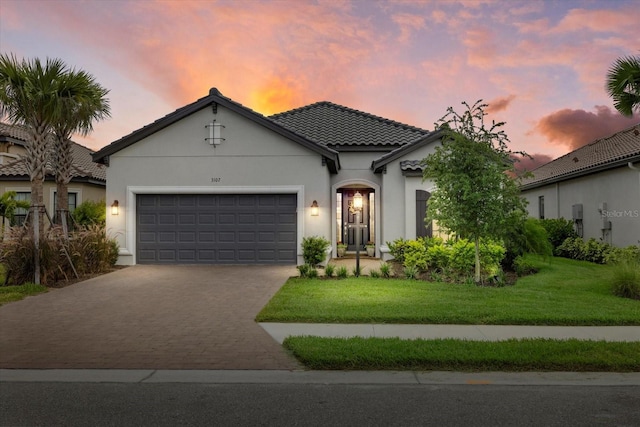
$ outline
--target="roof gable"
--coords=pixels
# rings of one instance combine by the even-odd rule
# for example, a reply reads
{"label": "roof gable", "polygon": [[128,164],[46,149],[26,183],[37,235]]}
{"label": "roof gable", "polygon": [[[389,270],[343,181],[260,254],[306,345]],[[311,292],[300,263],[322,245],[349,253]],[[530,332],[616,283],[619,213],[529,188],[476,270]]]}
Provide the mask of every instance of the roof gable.
{"label": "roof gable", "polygon": [[598,139],[569,153],[539,167],[532,171],[532,176],[522,180],[521,188],[525,190],[576,177],[620,166],[630,162],[640,161],[640,123],[629,128],[605,138]]}
{"label": "roof gable", "polygon": [[299,144],[321,155],[326,159],[328,167],[332,173],[336,173],[340,166],[337,152],[331,148],[318,144],[295,132],[236,102],[222,95],[216,88],[212,88],[208,96],[203,97],[192,103],[179,109],[108,145],[93,155],[93,161],[101,163],[108,163],[108,156],[113,154],[145,138],[194,113],[208,107],[216,108],[220,105]]}
{"label": "roof gable", "polygon": [[[400,147],[382,156],[378,159],[372,162],[371,167],[375,173],[379,173],[383,171],[387,164],[395,160],[399,159],[416,150],[422,147],[424,147],[438,140],[442,137],[442,131],[438,130],[429,133],[421,139],[412,143]],[[420,171],[423,169],[416,169],[420,165],[420,161],[411,161],[412,167],[414,167],[414,171]]]}
{"label": "roof gable", "polygon": [[428,135],[429,131],[329,102],[324,101],[270,116],[271,120],[321,145],[334,148],[340,151],[367,148],[372,150],[381,149],[388,150],[416,142]]}

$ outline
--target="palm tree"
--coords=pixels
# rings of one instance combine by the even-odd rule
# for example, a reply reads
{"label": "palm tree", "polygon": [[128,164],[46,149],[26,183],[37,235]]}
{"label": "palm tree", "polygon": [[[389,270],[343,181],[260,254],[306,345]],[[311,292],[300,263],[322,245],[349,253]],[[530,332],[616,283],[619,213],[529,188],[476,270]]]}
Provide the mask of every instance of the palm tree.
{"label": "palm tree", "polygon": [[634,111],[640,112],[640,56],[629,56],[617,59],[608,71],[607,76],[606,88],[608,93],[612,98],[614,102],[614,107],[621,113],[626,116],[632,116]]}
{"label": "palm tree", "polygon": [[55,156],[54,160],[57,186],[56,201],[57,208],[56,219],[58,223],[65,225],[68,213],[68,185],[71,179],[72,165],[73,160],[71,150],[71,143],[70,138],[72,134],[77,132],[83,135],[90,133],[93,128],[93,121],[110,117],[109,103],[106,97],[108,90],[99,85],[91,75],[83,71],[73,70],[65,76],[61,84],[60,100],[61,104],[60,115],[53,125],[55,136]]}

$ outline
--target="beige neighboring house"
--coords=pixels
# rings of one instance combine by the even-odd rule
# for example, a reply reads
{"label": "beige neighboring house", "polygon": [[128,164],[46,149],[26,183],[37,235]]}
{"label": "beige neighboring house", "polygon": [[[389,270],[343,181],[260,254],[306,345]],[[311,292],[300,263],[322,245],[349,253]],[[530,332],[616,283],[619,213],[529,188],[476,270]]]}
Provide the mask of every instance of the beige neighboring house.
{"label": "beige neighboring house", "polygon": [[[400,238],[413,239],[433,232],[424,224],[426,203],[435,184],[423,180],[420,162],[440,144],[440,134],[329,102],[319,102],[270,116],[264,116],[224,96],[214,87],[208,95],[110,144],[94,154],[93,160],[107,166],[107,205],[118,203],[118,210],[107,214],[107,230],[117,237],[120,248],[119,264],[205,263],[268,264],[293,264],[302,262],[301,244],[304,237],[322,236],[331,242],[331,256],[335,256],[338,243],[347,244],[347,251],[364,250],[365,242],[372,241],[375,256],[389,257],[385,243]],[[363,211],[356,215],[350,209],[357,194],[362,195]]]}
{"label": "beige neighboring house", "polygon": [[596,140],[559,158],[539,167],[533,171],[533,177],[523,180],[521,188],[522,194],[528,202],[529,216],[536,218],[563,218],[572,220],[579,235],[585,239],[593,238],[620,247],[640,244],[640,124],[606,137]]}
{"label": "beige neighboring house", "polygon": [[[31,185],[25,164],[20,157],[26,153],[25,145],[28,135],[24,127],[0,123],[0,194],[10,191],[15,191],[19,200],[31,201]],[[92,161],[92,150],[73,142],[72,147],[73,164],[72,179],[68,186],[69,194],[69,210],[73,211],[78,205],[87,200],[100,201],[105,199],[106,177],[105,167]],[[56,185],[54,176],[49,169],[44,184],[44,202],[48,213],[52,216],[55,211],[55,203]],[[18,210],[16,217],[18,224],[24,220],[27,211]]]}

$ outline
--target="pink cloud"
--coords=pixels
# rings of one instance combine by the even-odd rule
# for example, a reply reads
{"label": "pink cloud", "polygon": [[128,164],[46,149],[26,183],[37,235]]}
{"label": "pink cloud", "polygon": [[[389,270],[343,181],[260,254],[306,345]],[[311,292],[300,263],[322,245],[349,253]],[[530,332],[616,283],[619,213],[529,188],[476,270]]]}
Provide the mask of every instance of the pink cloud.
{"label": "pink cloud", "polygon": [[530,157],[518,155],[512,155],[512,159],[516,161],[514,165],[516,170],[520,172],[531,171],[553,160],[553,156],[546,154],[537,153],[533,154],[529,154]]}
{"label": "pink cloud", "polygon": [[488,66],[494,62],[498,52],[497,44],[495,40],[495,35],[493,31],[487,28],[481,27],[475,27],[466,31],[462,42],[467,49],[467,60],[469,64],[483,68]]}
{"label": "pink cloud", "polygon": [[535,126],[529,133],[535,133],[545,136],[551,143],[563,145],[572,150],[579,148],[599,138],[606,137],[637,123],[637,118],[632,118],[625,117],[605,106],[595,106],[595,113],[582,110],[563,109],[552,113],[539,120]]}
{"label": "pink cloud", "polygon": [[549,29],[549,21],[546,17],[542,19],[539,19],[530,21],[526,21],[514,22],[514,26],[517,28],[520,33],[525,34],[542,34],[546,33]]}
{"label": "pink cloud", "polygon": [[564,18],[559,23],[553,31],[562,32],[572,32],[585,29],[596,32],[619,32],[623,29],[630,29],[637,33],[638,25],[640,21],[640,9],[635,4],[620,10],[606,10],[602,9],[598,10],[574,9],[570,10]]}
{"label": "pink cloud", "polygon": [[416,15],[405,13],[401,13],[399,14],[395,14],[392,16],[392,20],[399,25],[401,34],[397,40],[402,43],[409,41],[412,33],[421,29],[425,28],[425,20],[423,16]]}
{"label": "pink cloud", "polygon": [[514,99],[515,99],[517,95],[512,94],[503,97],[499,97],[487,102],[488,106],[485,111],[489,114],[495,113],[506,110]]}

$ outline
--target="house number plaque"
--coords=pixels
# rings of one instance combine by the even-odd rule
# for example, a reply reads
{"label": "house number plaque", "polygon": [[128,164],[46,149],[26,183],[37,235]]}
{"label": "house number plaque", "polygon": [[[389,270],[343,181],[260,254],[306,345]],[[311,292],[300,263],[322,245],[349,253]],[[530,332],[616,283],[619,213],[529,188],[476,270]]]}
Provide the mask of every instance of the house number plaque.
{"label": "house number plaque", "polygon": [[211,180],[212,183],[220,183],[222,179],[221,177],[212,177]]}

